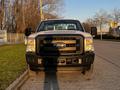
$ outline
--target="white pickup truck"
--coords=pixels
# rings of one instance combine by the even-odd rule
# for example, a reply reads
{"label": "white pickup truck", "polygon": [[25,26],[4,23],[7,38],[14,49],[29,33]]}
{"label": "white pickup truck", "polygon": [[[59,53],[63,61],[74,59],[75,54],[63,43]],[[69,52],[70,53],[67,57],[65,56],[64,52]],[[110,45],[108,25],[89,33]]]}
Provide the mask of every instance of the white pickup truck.
{"label": "white pickup truck", "polygon": [[30,33],[25,35],[28,36],[28,39],[26,51],[26,60],[31,70],[35,70],[41,67],[57,67],[55,68],[64,67],[78,67],[82,68],[82,73],[85,75],[89,75],[92,73],[93,67],[94,58],[95,54],[94,53],[93,38],[91,34],[85,32],[85,31],[81,24],[78,20],[72,20],[61,19],[57,20],[50,20],[42,21],[39,25],[34,34],[30,34],[31,30],[32,29],[27,30],[26,32]]}

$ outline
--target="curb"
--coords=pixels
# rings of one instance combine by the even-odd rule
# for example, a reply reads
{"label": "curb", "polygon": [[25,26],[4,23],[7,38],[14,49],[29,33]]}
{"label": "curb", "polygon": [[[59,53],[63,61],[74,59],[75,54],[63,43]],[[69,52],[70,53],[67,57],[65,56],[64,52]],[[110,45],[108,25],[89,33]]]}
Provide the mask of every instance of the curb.
{"label": "curb", "polygon": [[13,83],[9,85],[6,89],[7,90],[19,90],[20,88],[29,77],[29,71],[27,69],[23,74],[14,81],[13,82]]}

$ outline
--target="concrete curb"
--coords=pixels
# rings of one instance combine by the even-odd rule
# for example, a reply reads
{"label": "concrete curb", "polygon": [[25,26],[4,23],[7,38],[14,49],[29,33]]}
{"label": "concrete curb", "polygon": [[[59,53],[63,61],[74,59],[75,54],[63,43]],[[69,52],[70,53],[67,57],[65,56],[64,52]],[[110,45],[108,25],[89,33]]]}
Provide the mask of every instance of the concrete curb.
{"label": "concrete curb", "polygon": [[13,83],[8,86],[9,87],[5,89],[7,90],[19,90],[20,88],[29,77],[29,71],[27,69],[21,76],[16,79]]}

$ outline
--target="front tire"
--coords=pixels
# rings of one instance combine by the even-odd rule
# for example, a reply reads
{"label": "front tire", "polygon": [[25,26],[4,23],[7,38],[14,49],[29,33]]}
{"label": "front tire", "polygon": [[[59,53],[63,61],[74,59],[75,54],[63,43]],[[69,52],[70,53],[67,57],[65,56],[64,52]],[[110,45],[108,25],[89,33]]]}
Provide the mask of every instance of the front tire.
{"label": "front tire", "polygon": [[35,66],[29,65],[29,69],[32,71],[37,71],[39,69]]}
{"label": "front tire", "polygon": [[91,80],[93,76],[93,72],[94,64],[92,64],[88,67],[90,68],[84,71],[83,72],[84,78],[87,80]]}

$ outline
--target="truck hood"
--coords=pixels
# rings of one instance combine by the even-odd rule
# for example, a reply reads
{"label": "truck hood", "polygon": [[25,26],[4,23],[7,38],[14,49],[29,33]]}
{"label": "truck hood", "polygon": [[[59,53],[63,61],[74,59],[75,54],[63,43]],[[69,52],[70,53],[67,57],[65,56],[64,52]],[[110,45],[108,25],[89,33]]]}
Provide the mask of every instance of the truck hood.
{"label": "truck hood", "polygon": [[53,34],[58,35],[82,35],[84,37],[93,37],[88,33],[79,31],[71,30],[52,30],[50,31],[43,31],[35,33],[30,35],[29,38],[34,38],[38,36],[39,35],[55,35]]}

